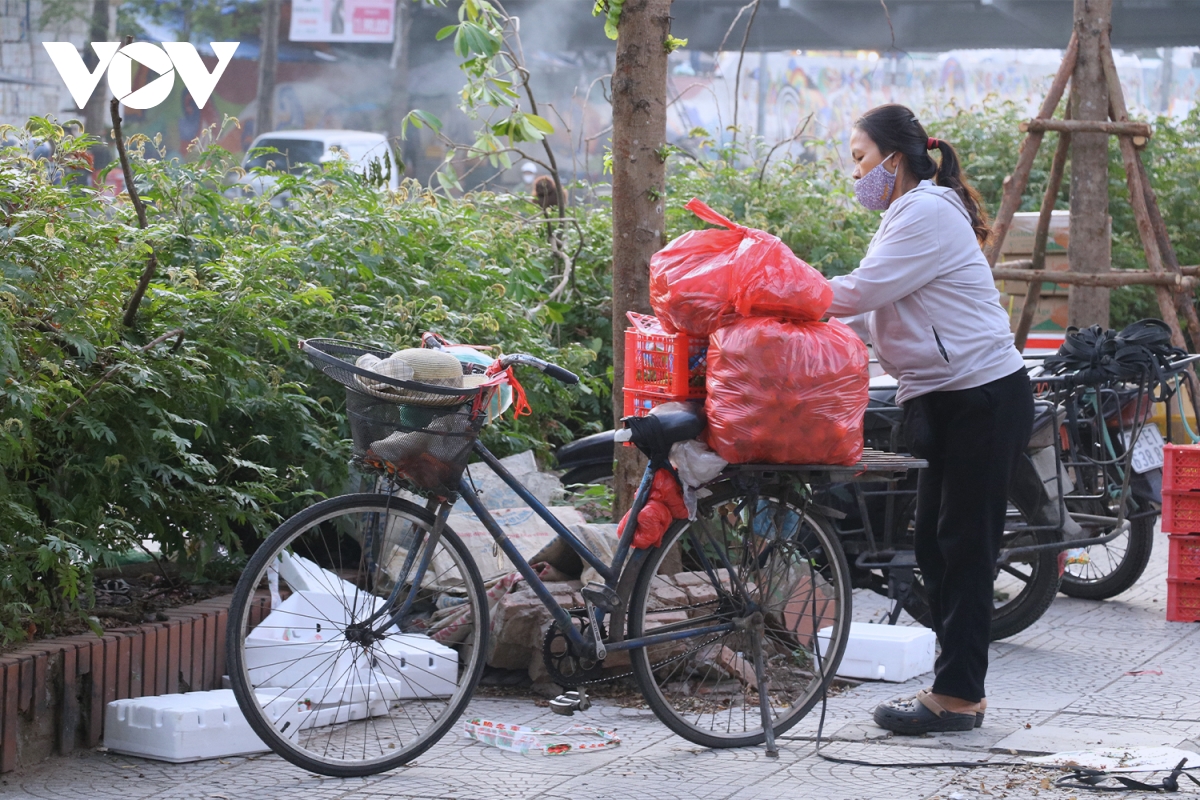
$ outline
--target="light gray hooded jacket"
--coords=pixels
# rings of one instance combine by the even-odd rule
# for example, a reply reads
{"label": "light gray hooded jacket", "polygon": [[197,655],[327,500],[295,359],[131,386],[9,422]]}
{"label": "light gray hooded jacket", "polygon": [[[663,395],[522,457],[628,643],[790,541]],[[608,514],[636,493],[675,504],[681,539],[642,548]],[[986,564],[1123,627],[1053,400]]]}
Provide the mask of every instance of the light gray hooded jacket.
{"label": "light gray hooded jacket", "polygon": [[898,381],[898,403],[932,392],[974,388],[1006,376],[1023,367],[1023,359],[1015,347],[1008,319],[966,210],[956,192],[926,179],[895,201],[883,215],[881,224],[858,268],[848,275],[832,278],[833,302],[828,314],[841,318],[862,334],[864,325],[882,367]]}

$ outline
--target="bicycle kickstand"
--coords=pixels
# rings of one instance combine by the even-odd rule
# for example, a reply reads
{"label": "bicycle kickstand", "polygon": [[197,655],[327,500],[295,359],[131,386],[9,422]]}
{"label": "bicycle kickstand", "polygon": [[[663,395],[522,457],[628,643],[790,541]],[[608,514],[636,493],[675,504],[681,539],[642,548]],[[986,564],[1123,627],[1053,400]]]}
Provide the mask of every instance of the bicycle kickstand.
{"label": "bicycle kickstand", "polygon": [[765,633],[765,622],[762,618],[761,612],[756,612],[757,619],[749,630],[754,664],[756,686],[758,693],[761,716],[765,739],[766,753],[767,758],[778,758],[778,750],[775,739],[768,685],[764,667],[763,644],[763,637]]}

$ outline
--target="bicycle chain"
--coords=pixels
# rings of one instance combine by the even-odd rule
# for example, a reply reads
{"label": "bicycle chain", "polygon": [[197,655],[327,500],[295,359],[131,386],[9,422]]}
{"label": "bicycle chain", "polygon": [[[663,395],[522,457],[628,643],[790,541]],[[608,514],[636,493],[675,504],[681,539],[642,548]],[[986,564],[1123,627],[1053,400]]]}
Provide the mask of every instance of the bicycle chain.
{"label": "bicycle chain", "polygon": [[[678,660],[687,657],[720,639],[725,633],[717,633],[713,637],[682,653],[667,658],[650,666],[652,671]],[[587,686],[611,683],[633,676],[634,672],[630,671],[616,675],[585,681],[579,681],[574,684],[575,687]],[[663,610],[676,611],[703,607],[712,604],[713,600],[709,602],[678,606]],[[564,609],[570,613],[579,611],[586,613],[586,607],[573,607]]]}

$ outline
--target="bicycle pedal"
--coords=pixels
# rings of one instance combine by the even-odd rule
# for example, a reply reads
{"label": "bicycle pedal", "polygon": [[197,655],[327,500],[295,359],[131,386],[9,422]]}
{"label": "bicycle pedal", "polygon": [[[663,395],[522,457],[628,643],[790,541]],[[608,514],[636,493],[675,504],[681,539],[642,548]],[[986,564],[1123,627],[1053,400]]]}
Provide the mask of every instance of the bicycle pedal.
{"label": "bicycle pedal", "polygon": [[571,716],[577,711],[583,712],[588,710],[591,704],[586,692],[582,691],[569,691],[551,700],[549,704],[552,711],[557,714],[565,716]]}
{"label": "bicycle pedal", "polygon": [[594,606],[610,613],[620,609],[623,604],[616,590],[603,583],[592,581],[581,589],[581,595]]}

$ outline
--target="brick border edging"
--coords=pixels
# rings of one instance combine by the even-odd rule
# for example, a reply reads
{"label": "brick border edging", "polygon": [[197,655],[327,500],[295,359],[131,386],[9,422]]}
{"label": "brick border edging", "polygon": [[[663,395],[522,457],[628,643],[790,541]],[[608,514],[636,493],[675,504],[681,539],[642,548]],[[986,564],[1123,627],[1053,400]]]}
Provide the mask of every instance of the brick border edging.
{"label": "brick border edging", "polygon": [[[101,743],[105,705],[113,700],[219,688],[225,671],[225,640],[231,594],[166,611],[168,620],[109,630],[100,638],[92,634],[44,640],[0,656],[0,774],[30,765],[56,753],[65,756],[78,746],[94,747]],[[251,617],[262,617],[266,608],[251,607]]]}

